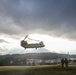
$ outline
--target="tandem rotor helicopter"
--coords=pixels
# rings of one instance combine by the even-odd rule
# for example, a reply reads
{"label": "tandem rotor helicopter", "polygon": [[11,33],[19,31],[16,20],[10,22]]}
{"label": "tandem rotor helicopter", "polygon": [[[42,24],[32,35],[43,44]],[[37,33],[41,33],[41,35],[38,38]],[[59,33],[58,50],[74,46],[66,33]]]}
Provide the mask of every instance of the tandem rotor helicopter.
{"label": "tandem rotor helicopter", "polygon": [[[27,48],[37,48],[35,49],[45,47],[44,43],[43,42],[43,41],[36,40],[29,38],[28,38],[28,34],[27,37],[26,35],[23,41],[22,39],[21,44],[21,46],[26,49]],[[37,43],[32,43],[28,44],[28,42],[24,40],[27,39],[26,38],[30,40],[39,42]]]}

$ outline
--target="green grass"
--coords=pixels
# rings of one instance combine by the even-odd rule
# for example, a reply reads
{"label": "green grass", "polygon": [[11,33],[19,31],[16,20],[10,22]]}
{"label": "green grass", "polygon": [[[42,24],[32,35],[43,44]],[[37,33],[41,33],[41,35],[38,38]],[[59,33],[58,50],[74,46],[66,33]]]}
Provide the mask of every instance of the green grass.
{"label": "green grass", "polygon": [[62,67],[58,65],[52,66],[46,65],[48,66],[8,66],[0,67],[0,75],[76,75],[76,67],[62,68],[60,68]]}
{"label": "green grass", "polygon": [[76,62],[72,62],[68,63],[71,64],[76,65]]}

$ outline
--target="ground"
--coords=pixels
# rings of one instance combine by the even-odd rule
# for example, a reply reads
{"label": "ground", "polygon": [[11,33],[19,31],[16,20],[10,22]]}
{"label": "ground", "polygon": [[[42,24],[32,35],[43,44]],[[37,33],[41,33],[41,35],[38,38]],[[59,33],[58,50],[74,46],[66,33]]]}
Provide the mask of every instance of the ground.
{"label": "ground", "polygon": [[76,67],[74,66],[69,66],[69,68],[61,68],[61,66],[59,65],[45,65],[47,66],[43,65],[41,66],[4,66],[0,67],[0,75],[76,75]]}

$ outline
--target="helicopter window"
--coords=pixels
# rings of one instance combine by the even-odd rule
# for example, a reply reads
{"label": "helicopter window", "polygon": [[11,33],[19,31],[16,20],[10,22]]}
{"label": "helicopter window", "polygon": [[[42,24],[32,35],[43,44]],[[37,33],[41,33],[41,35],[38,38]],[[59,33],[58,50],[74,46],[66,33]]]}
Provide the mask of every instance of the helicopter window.
{"label": "helicopter window", "polygon": [[25,45],[28,44],[27,41],[22,40],[21,43],[21,45]]}

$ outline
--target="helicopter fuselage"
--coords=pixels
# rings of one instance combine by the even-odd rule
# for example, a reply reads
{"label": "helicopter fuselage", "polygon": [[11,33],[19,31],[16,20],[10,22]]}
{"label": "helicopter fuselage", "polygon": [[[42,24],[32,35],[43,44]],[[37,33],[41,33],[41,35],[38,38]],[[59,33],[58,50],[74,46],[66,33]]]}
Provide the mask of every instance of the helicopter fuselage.
{"label": "helicopter fuselage", "polygon": [[46,46],[42,43],[44,42],[34,43],[28,44],[27,41],[22,40],[21,42],[21,46],[25,48],[25,49],[28,48],[40,48]]}

